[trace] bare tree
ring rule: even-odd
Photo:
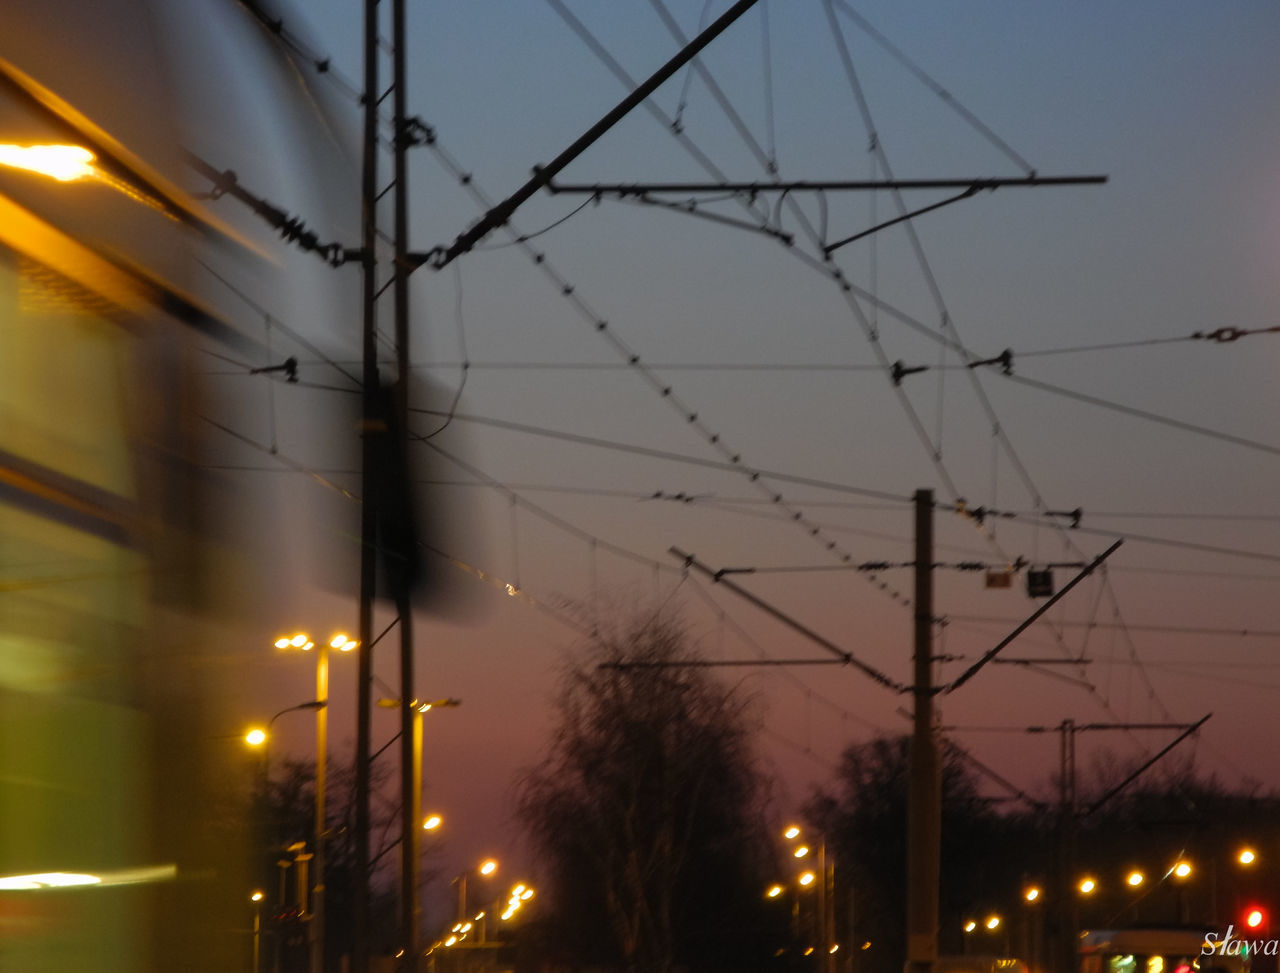
[[[549,753],[524,779],[519,796],[520,815],[552,874],[554,921],[563,932],[557,941],[570,944],[568,960],[619,964],[630,970],[744,968],[765,951],[766,923],[760,913],[767,847],[762,810],[764,787],[755,765],[746,720],[748,699],[711,681],[705,669],[681,665],[697,660],[678,621],[659,613],[596,635],[564,673],[557,702],[559,721]]]

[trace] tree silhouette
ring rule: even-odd
[[[610,631],[600,630],[564,673],[557,704],[559,719],[548,754],[525,778],[519,791],[519,814],[552,876],[550,921],[563,952],[560,961],[615,965],[635,971],[750,969],[766,964],[782,938],[765,909],[762,892],[769,865],[763,814],[764,783],[755,766],[746,719],[749,700],[709,679],[706,670],[680,665],[698,660],[676,619],[657,613]]]

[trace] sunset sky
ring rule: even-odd
[[[1035,608],[1020,572],[1009,590],[992,590],[958,562],[1054,564],[1088,561],[1123,537],[1110,561],[1006,652],[1013,657],[1086,658],[1086,665],[993,666],[938,703],[948,736],[1018,788],[1049,797],[1058,740],[1024,730],[1063,721],[1188,723],[1213,713],[1200,738],[1177,751],[1227,783],[1280,784],[1280,751],[1272,745],[1280,646],[1280,402],[1280,274],[1280,6],[1262,2],[918,3],[764,0],[708,49],[705,76],[685,69],[566,170],[561,182],[713,181],[700,157],[733,181],[805,180],[972,179],[1105,174],[1106,185],[997,189],[953,204],[844,247],[824,266],[820,247],[898,215],[892,194],[798,192],[702,201],[695,214],[611,199],[538,193],[512,222],[444,270],[415,272],[412,360],[445,412],[464,377],[452,422],[431,442],[452,458],[433,467],[458,528],[443,543],[476,594],[462,618],[418,621],[420,695],[461,697],[462,708],[428,715],[425,805],[446,815],[441,870],[515,850],[510,788],[544,748],[558,669],[590,620],[663,605],[680,610],[710,659],[817,658],[823,652],[667,554],[674,545],[713,567],[756,567],[733,580],[899,682],[911,676],[911,580],[913,491],[1013,515],[975,520],[944,509],[936,514],[939,681],[951,681]],[[580,36],[584,32],[638,82],[679,49],[660,12],[694,35],[703,4],[410,3],[409,106],[439,137],[410,155],[412,249],[446,245],[511,192],[620,100],[628,89]],[[322,512],[342,504],[306,470],[356,490],[353,460],[322,428],[352,407],[351,382],[318,355],[351,364],[358,341],[358,272],[298,254],[232,283],[314,347],[273,329],[272,353],[301,359],[299,387],[212,361],[222,421],[278,456],[214,437],[217,458],[264,526],[259,605],[232,656],[255,667],[241,702],[246,723],[310,698],[312,673],[270,647],[279,631],[355,628],[355,600],[325,591],[310,568],[329,544]],[[316,0],[285,31],[334,68],[271,74],[276,91],[306,82],[335,131],[333,162],[270,117],[246,71],[204,99],[257,106],[192,137],[199,152],[332,240],[357,233],[359,104],[361,4]],[[756,697],[760,755],[784,818],[825,782],[845,745],[908,729],[909,701],[848,668],[727,669],[722,676]],[[1158,731],[1081,733],[1080,769],[1134,765],[1174,736]],[[354,659],[334,661],[331,729],[335,758],[347,760],[354,737]],[[285,752],[309,752],[309,713],[280,718]],[[262,315],[224,292],[221,299],[246,332],[264,339]],[[227,19],[226,41],[264,53],[270,47],[250,26]],[[390,648],[376,656],[377,694],[394,695],[398,677]],[[963,365],[1011,350],[1013,374]],[[374,746],[395,732],[395,714],[379,712]],[[902,196],[915,209],[951,194],[919,190]],[[444,418],[415,414],[415,432],[432,433]],[[929,369],[890,381],[892,363]],[[737,454],[744,472],[715,467]],[[218,214],[245,221],[224,199]]]

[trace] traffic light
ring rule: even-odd
[[[1243,928],[1251,932],[1261,932],[1269,928],[1269,913],[1266,907],[1257,903],[1251,903],[1244,908],[1241,914],[1241,923]]]

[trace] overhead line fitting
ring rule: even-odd
[[[668,552],[682,561],[686,569],[695,569],[714,582],[723,585],[732,592],[821,647],[846,664],[854,667],[879,684],[900,693],[910,692],[909,687],[895,680],[846,651],[812,630],[796,619],[745,589],[727,580],[718,572],[698,561],[696,557],[672,546]]]
[[[322,243],[314,231],[308,229],[301,219],[290,216],[280,208],[247,190],[239,184],[237,174],[232,170],[220,171],[193,153],[187,152],[187,158],[192,167],[211,182],[213,188],[202,197],[215,200],[227,194],[248,206],[278,232],[286,242],[295,243],[304,251],[315,253],[335,268],[350,262],[363,260],[363,250],[350,249],[337,242]]]

